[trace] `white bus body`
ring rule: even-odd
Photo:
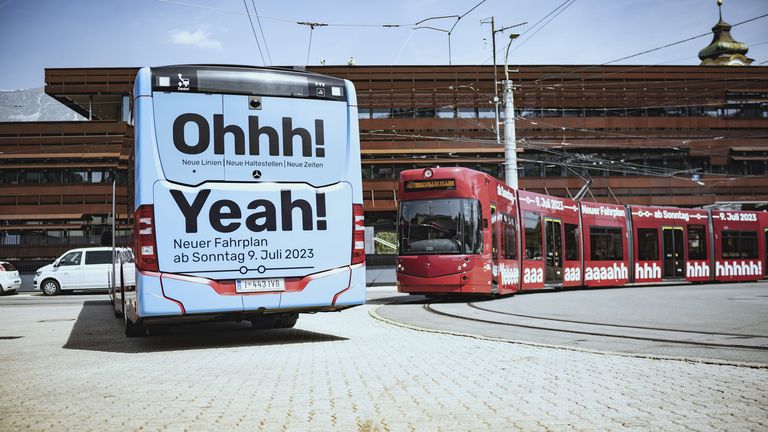
[[[124,314],[128,334],[143,334],[144,327],[189,317],[254,320],[272,316],[288,321],[299,312],[334,311],[365,303],[365,276],[359,136],[355,90],[351,82],[327,76],[289,70],[215,66],[169,66],[139,70],[134,89],[135,148],[135,224],[136,286],[113,291],[116,312]]]

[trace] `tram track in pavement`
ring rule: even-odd
[[[768,336],[730,333],[711,332],[626,325],[541,317],[506,312],[480,307],[471,302],[459,303],[453,303],[431,302],[421,306],[429,313],[455,319],[465,320],[479,323],[520,328],[545,332],[610,338],[667,344],[675,344],[705,348],[730,349],[739,349],[755,351],[768,351]],[[470,316],[454,312],[435,309],[440,304],[464,305],[486,314],[500,315],[523,321],[502,321],[488,317]],[[698,335],[704,338],[716,339],[721,338],[730,339],[734,338],[747,339],[753,339],[755,343],[751,345],[675,338],[671,336],[676,334],[693,336]],[[640,335],[598,330],[603,327],[651,333],[657,335]],[[542,321],[579,326],[576,328],[568,328],[549,326],[535,323],[530,321]]]
[[[637,326],[596,322],[563,319],[522,314],[518,314],[490,309],[481,307],[472,302],[468,302],[467,306],[483,311],[498,314],[540,320],[578,324],[595,325],[609,327],[623,328],[643,330],[647,330],[662,331],[674,333],[681,333],[702,334],[724,336],[762,338],[768,338],[766,335],[758,335],[735,333],[711,332],[706,332],[693,330],[673,329],[657,327]]]

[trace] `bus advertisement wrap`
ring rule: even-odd
[[[300,179],[316,187],[338,182],[339,173],[348,173],[347,122],[347,107],[344,102],[281,98],[260,98],[260,110],[250,109],[248,96],[163,93],[154,96],[155,118],[161,116],[172,121],[157,122],[157,135],[159,155],[163,170],[169,181],[194,186],[204,181],[252,181],[294,182]],[[254,179],[254,171],[259,171],[259,178]]]
[[[348,184],[342,183],[318,189],[305,185],[282,185],[277,190],[271,185],[256,184],[244,186],[237,183],[213,183],[204,188],[193,188],[158,181],[155,186],[156,212],[171,216],[157,221],[159,267],[163,271],[221,278],[288,276],[301,276],[346,265],[349,261],[351,244],[352,194]]]

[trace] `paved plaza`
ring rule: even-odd
[[[214,323],[177,327],[169,334],[129,340],[122,335],[121,321],[112,314],[106,295],[76,295],[48,298],[27,294],[0,298],[0,430],[119,430],[247,430],[284,431],[325,430],[375,431],[446,430],[768,430],[768,368],[707,364],[676,360],[659,360],[535,346],[407,329],[371,317],[380,304],[371,304],[338,313],[302,315],[294,330],[253,331],[246,324]]]

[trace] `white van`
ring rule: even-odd
[[[70,250],[58,258],[52,263],[41,268],[36,271],[33,284],[35,289],[39,289],[46,295],[56,295],[62,291],[81,290],[108,290],[111,284],[112,274],[112,247],[98,247],[96,248],[83,248]],[[117,262],[123,262],[123,273],[126,285],[135,285],[135,271],[134,256],[131,250],[126,248],[116,248]],[[120,271],[118,266],[116,273],[119,280]]]

